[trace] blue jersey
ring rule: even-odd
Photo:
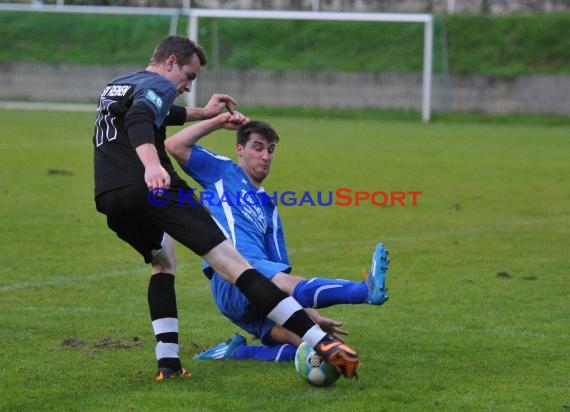
[[[281,264],[278,271],[290,271],[283,229],[278,211],[270,197],[266,194],[263,188],[256,189],[241,168],[230,159],[226,157],[217,155],[195,144],[192,150],[190,159],[183,169],[204,188],[200,198],[202,204],[209,209],[221,228],[231,240],[240,253],[253,265],[257,261],[269,261]],[[268,278],[273,275],[264,273]]]
[[[202,186],[201,203],[209,209],[220,227],[232,241],[238,250],[256,270],[269,279],[279,272],[289,273],[291,269],[285,243],[285,239],[280,217],[273,201],[265,193],[263,188],[255,189],[242,169],[229,158],[215,154],[195,144],[192,149],[190,158],[183,169]],[[239,289],[214,272],[211,278],[211,288],[214,299],[219,310],[235,324],[268,344],[272,343],[269,334],[275,322],[259,315]],[[205,273],[212,272],[205,262]]]
[[[243,170],[230,159],[211,152],[194,144],[189,160],[183,169],[202,186],[201,203],[209,209],[220,227],[232,241],[238,250],[256,270],[269,279],[281,272],[289,273],[291,269],[289,262],[281,220],[274,203],[265,193],[263,188],[257,189],[251,183]],[[267,318],[260,316],[239,289],[214,272],[210,281],[213,297],[219,310],[235,324],[260,339],[264,344],[273,344],[269,334],[275,323]],[[213,273],[205,262],[205,273]]]

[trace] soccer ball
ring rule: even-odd
[[[304,342],[297,349],[295,357],[295,367],[299,376],[305,381],[314,386],[329,386],[338,380],[341,374],[332,366],[321,359],[320,357],[311,346]]]

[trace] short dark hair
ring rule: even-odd
[[[206,55],[203,49],[198,45],[187,37],[176,35],[171,35],[158,44],[155,49],[151,58],[151,64],[156,64],[164,62],[172,55],[176,56],[178,66],[183,66],[189,63],[193,54],[196,54],[200,61],[201,66],[205,66],[207,63]]]
[[[268,141],[268,143],[273,143],[277,144],[279,141],[279,137],[277,133],[274,128],[267,123],[260,121],[252,121],[242,126],[237,129],[236,142],[238,144],[245,145],[249,141],[251,134],[255,133],[258,134]]]

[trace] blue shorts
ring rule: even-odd
[[[225,280],[219,274],[214,273],[211,279],[211,290],[216,304],[220,311],[235,324],[252,335],[260,339],[263,344],[272,345],[276,343],[268,336],[275,323],[267,318],[260,316],[246,297],[236,286]],[[272,279],[279,272],[290,273],[291,267],[286,264],[264,260],[254,260],[248,259],[249,263],[259,272],[268,279]]]

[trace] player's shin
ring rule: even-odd
[[[253,269],[248,269],[236,280],[236,285],[245,295],[260,313],[261,316],[265,316],[299,336],[306,342],[313,347],[324,360],[332,365],[347,378],[351,378],[357,375],[356,371],[360,364],[358,354],[342,342],[329,336],[317,325],[311,320],[305,311],[295,299],[289,296],[270,281]]]
[[[295,288],[292,294],[299,303],[305,307],[314,308],[325,308],[333,305],[342,304],[361,304],[366,303],[369,295],[367,285],[363,282],[356,282],[340,279],[313,278],[300,281]]]
[[[257,309],[261,316],[265,316],[301,337],[305,341],[313,347],[327,335],[321,328],[312,321],[298,302],[293,298],[289,296],[270,281],[254,269],[249,269],[237,278],[236,285],[248,299]]]
[[[150,312],[151,320],[157,343],[156,348],[156,356],[159,368],[168,368],[174,371],[181,370],[181,363],[179,358],[178,329],[177,309],[174,283],[175,275],[166,273],[159,273],[151,276],[148,291],[148,301]]]

